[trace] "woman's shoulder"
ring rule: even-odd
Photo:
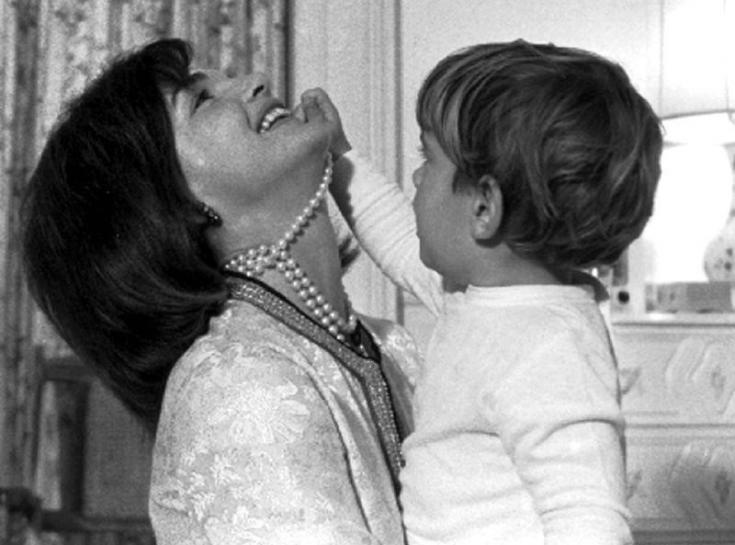
[[[270,389],[277,385],[300,388],[309,385],[310,381],[302,365],[293,364],[304,359],[294,333],[287,327],[260,310],[247,304],[236,301],[230,301],[222,314],[212,319],[208,332],[197,339],[189,349],[176,363],[167,383],[163,411],[184,403],[220,404],[224,398],[252,395],[253,391],[262,387]]]
[[[281,429],[299,430],[299,438],[307,427],[318,427],[331,420],[328,416],[329,409],[324,403],[314,376],[303,363],[305,356],[291,338],[292,333],[288,328],[248,305],[235,302],[213,321],[209,332],[198,339],[177,363],[167,383],[159,422],[156,442],[159,455],[177,453],[198,449],[209,452],[230,448],[233,444],[252,445],[272,443]],[[283,441],[290,442],[294,439],[289,436]]]
[[[202,360],[214,353],[221,355],[217,360],[220,365],[234,364],[238,358],[257,357],[277,354],[287,358],[297,347],[295,340],[297,335],[284,324],[257,307],[238,300],[229,300],[221,314],[212,318],[207,332],[197,339],[177,363],[174,371],[186,372],[200,365]]]

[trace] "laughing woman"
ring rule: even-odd
[[[416,353],[407,334],[392,324],[365,321],[354,316],[342,286],[339,246],[325,203],[331,175],[330,152],[342,145],[331,140],[335,124],[308,98],[292,114],[271,94],[263,75],[229,78],[217,73],[189,73],[190,49],[183,41],[165,39],[118,59],[68,107],[50,136],[29,185],[24,206],[24,248],[29,285],[38,304],[72,348],[156,434],[150,496],[150,513],[158,544],[286,543],[397,544],[404,541],[394,488],[400,461],[398,430],[410,417],[393,409],[405,398],[397,366],[411,365]]]

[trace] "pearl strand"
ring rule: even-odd
[[[287,231],[275,244],[269,245],[264,244],[232,256],[222,265],[225,271],[235,272],[250,277],[259,277],[268,269],[274,269],[281,273],[321,325],[341,342],[345,342],[347,334],[353,333],[357,325],[357,319],[352,310],[348,299],[346,301],[348,316],[345,320],[332,306],[291,255],[288,249],[315,215],[319,206],[325,198],[332,179],[332,156],[328,156],[327,163],[320,183],[315,194]]]

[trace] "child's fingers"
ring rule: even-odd
[[[329,119],[315,98],[302,95],[302,99],[300,104],[305,120],[312,121],[324,120],[329,122]]]
[[[294,117],[302,122],[305,122],[306,120],[305,112],[304,111],[303,106],[300,102],[292,108],[292,114]]]
[[[328,121],[339,121],[339,114],[337,109],[325,91],[320,88],[313,88],[302,93],[302,101],[306,99],[315,101],[323,112]]]
[[[317,108],[325,121],[331,124],[332,128],[332,137],[330,147],[330,151],[335,159],[351,149],[351,147],[345,135],[343,130],[339,113],[326,92],[320,88],[313,88],[302,93],[301,98],[301,102],[303,109],[308,119],[313,119],[309,116],[313,108]]]

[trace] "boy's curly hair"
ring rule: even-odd
[[[418,97],[417,118],[422,130],[432,133],[457,168],[454,184],[455,191],[472,188],[487,173],[496,179],[503,195],[504,215],[500,230],[503,239],[514,252],[556,268],[581,268],[613,263],[641,232],[652,213],[655,189],[660,175],[659,161],[663,143],[659,120],[646,100],[636,91],[620,66],[588,51],[520,41],[483,44],[460,50],[442,60],[425,79]]]

